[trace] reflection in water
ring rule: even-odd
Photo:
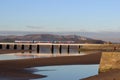
[[[14,69],[7,67],[8,68],[4,68],[0,66],[1,70],[0,68],[0,80],[77,80],[91,76],[96,75],[98,72],[98,65],[69,65],[67,66],[54,66],[38,67],[30,68],[23,70],[25,69]],[[52,57],[59,56],[59,53],[58,55],[54,54],[48,54],[50,55],[46,54],[46,55],[44,53],[44,56],[42,54],[40,55],[37,54],[37,55],[33,53],[27,54],[28,53],[24,53],[24,55],[21,55],[21,52],[20,55],[17,53],[16,57],[15,54],[6,54],[0,55],[0,60],[7,60],[16,59],[31,58],[42,57],[43,59],[43,57],[47,56],[48,57]],[[80,54],[70,54],[72,55],[81,55],[82,53]],[[68,56],[69,54],[62,54],[63,56],[67,55]],[[60,55],[61,57],[61,54]]]
[[[25,57],[21,56],[15,56],[15,54],[1,54],[0,56],[0,60],[7,60],[18,59],[31,58],[33,58],[33,56],[23,56]],[[16,52],[16,54],[17,54],[17,53]]]
[[[39,47],[39,51],[37,52],[44,53],[51,53],[51,47],[50,49],[51,46],[46,45],[48,46],[43,45]],[[70,45],[69,50],[70,53],[75,53],[73,54],[78,53],[78,47],[76,46],[71,46]],[[63,53],[67,53],[67,46],[63,46],[62,44],[61,52]],[[53,54],[54,53],[59,53],[59,46],[54,46]],[[31,49],[34,50],[30,53],[35,53],[36,52],[36,48],[34,47]]]
[[[72,55],[76,56],[81,55],[86,55],[84,53],[78,54],[66,54],[68,53],[64,54],[57,54],[59,53],[55,54],[47,53],[48,54],[40,53],[41,54],[34,53],[30,54],[32,53],[23,53],[25,54],[21,53],[15,53],[13,54],[1,54],[0,56],[0,60],[7,60],[20,59],[33,58],[41,58],[50,57],[63,56],[74,56]]]

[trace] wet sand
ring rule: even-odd
[[[6,66],[8,65],[6,64],[10,64],[8,63],[5,63],[5,65],[0,65],[0,80],[28,80],[33,79],[47,77],[44,75],[39,75],[41,74],[37,75],[39,74],[34,74],[33,75],[34,69],[30,69],[26,70],[25,68],[18,68],[20,69],[12,67],[14,66],[14,64],[9,66],[10,65]],[[0,50],[0,54],[10,54],[17,53],[15,54],[27,51],[31,51],[29,50]],[[1,63],[1,59],[0,61]]]
[[[120,80],[120,52],[103,52],[102,54],[101,63],[100,61],[100,65],[99,68],[100,66],[99,72],[101,72],[97,75],[84,79],[82,80]]]
[[[27,80],[34,79],[47,77],[45,75],[35,74],[33,74],[34,70],[33,68],[33,70],[31,69],[32,70],[27,69],[29,70],[21,69],[15,69],[9,68],[3,67],[5,68],[1,67],[3,68],[0,67],[0,80]]]
[[[8,54],[13,53],[24,52],[31,51],[29,50],[0,50],[0,54]]]
[[[111,70],[106,72],[101,73],[98,75],[97,75],[83,79],[80,80],[120,80],[120,69],[113,69],[115,70]]]
[[[17,69],[22,68],[27,68],[41,66],[46,66],[61,65],[68,65],[83,64],[99,64],[100,63],[101,53],[102,52],[97,52],[99,53],[95,53],[86,55],[72,56],[63,56],[53,57],[39,58],[34,58],[26,59],[12,60],[1,60],[0,63],[1,67],[8,67],[9,66],[11,68],[19,68]]]
[[[47,77],[43,75],[33,74],[32,75],[32,71],[35,71],[33,70],[29,70],[29,68],[26,72],[25,68],[37,67],[42,66],[46,66],[61,65],[71,65],[75,64],[73,65],[82,64],[98,64],[100,63],[101,53],[102,52],[95,52],[97,53],[93,53],[85,55],[73,56],[75,55],[71,56],[62,56],[54,57],[38,58],[25,59],[13,60],[0,60],[0,77],[1,77],[0,79],[3,80],[1,79],[7,77],[5,78],[9,78],[10,76],[11,80],[16,80],[17,77],[19,79],[20,77],[20,80],[27,80],[31,79],[40,78]],[[8,53],[7,51],[6,53]],[[4,79],[6,80],[8,79]]]

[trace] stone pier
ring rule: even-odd
[[[120,69],[120,52],[103,52],[102,55],[100,63],[99,72],[104,72],[114,69]]]

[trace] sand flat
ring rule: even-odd
[[[65,56],[50,57],[40,58],[32,58],[28,59],[12,60],[0,60],[0,75],[4,77],[3,78],[8,78],[9,80],[9,77],[14,80],[15,80],[17,79],[13,79],[17,77],[19,80],[19,78],[23,78],[23,80],[24,80],[24,77],[27,80],[31,79],[40,78],[47,77],[44,75],[32,74],[31,72],[23,70],[26,68],[37,67],[42,66],[46,66],[61,65],[71,65],[75,64],[73,65],[80,64],[98,64],[100,63],[101,55],[103,53],[99,52],[94,52],[96,53],[93,53],[85,55],[79,55],[75,56],[77,55]],[[1,80],[2,78],[3,77],[0,77]]]
[[[53,57],[39,58],[24,59],[16,60],[2,60],[0,61],[0,65],[4,67],[8,67],[8,66],[12,68],[27,68],[31,67],[44,66],[60,65],[65,65],[80,64],[99,64],[100,63],[101,53],[102,52],[98,52],[98,53],[89,54],[87,55],[73,56],[63,56]]]

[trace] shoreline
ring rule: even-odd
[[[46,56],[48,57],[40,58],[33,58],[12,60],[0,60],[0,79],[1,79],[10,80],[8,79],[16,80],[18,79],[23,80],[36,79],[47,77],[47,75],[35,74],[33,74],[34,70],[30,69],[29,71],[29,68],[34,67],[46,66],[63,65],[70,65],[87,64],[99,64],[100,62],[101,57],[102,53],[100,52],[97,52],[93,53],[89,53],[85,55],[74,55],[66,54],[62,54],[62,57],[61,54],[39,54],[41,55],[37,54],[40,56]],[[120,80],[120,69],[114,69],[104,72],[97,74],[99,75],[94,75],[87,78],[81,79],[79,80]],[[14,53],[15,54],[18,56],[22,56],[25,55],[23,56],[29,55],[27,56],[34,55],[38,55],[36,54],[30,54],[30,55],[25,53],[21,54],[19,53],[23,51],[21,50],[0,50],[0,54],[10,54]],[[28,70],[25,70],[25,68],[28,68]]]
[[[73,56],[63,56],[53,57],[39,58],[31,58],[25,59],[11,60],[0,60],[0,65],[2,65],[4,67],[11,66],[11,68],[27,68],[31,67],[44,66],[60,65],[72,65],[77,64],[75,65],[80,64],[99,64],[100,62],[101,56],[101,52],[97,52],[99,53],[93,53],[85,55]]]
[[[98,64],[100,63],[101,53],[102,52],[99,52],[95,53],[91,53],[86,55],[72,56],[74,55],[70,56],[62,56],[54,57],[38,58],[25,59],[15,60],[0,60],[0,74],[1,78],[5,78],[4,77],[9,79],[9,78],[13,80],[16,80],[16,78],[20,78],[20,80],[27,80],[31,79],[42,78],[47,77],[46,75],[34,74],[32,74],[32,72],[28,70],[26,72],[25,68],[30,68],[34,67],[47,66],[62,65],[71,65],[86,64]],[[9,52],[10,51],[6,51],[8,54]],[[10,53],[11,53],[16,51],[12,51]],[[18,50],[17,52],[19,52]]]
[[[120,80],[120,69],[112,69],[114,70],[110,70],[105,72],[100,73],[97,75],[96,75],[86,78],[80,80]]]
[[[120,80],[120,52],[104,52],[103,51],[102,56],[99,68],[99,74],[94,76],[92,76],[81,80]]]

